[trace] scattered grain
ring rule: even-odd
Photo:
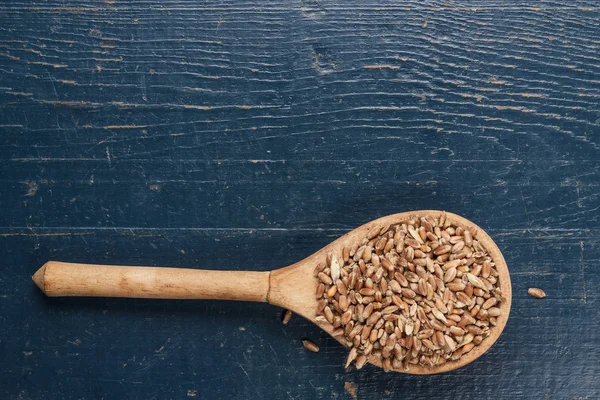
[[[302,340],[303,346],[308,350],[312,352],[319,352],[319,347],[313,342],[309,340],[305,339],[306,340]]]
[[[283,314],[282,318],[282,322],[283,324],[287,324],[290,320],[292,316],[292,312],[290,310],[286,310]]]
[[[528,294],[536,298],[543,298],[547,295],[546,294],[542,289],[536,288],[529,288],[528,290]]]

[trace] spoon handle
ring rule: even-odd
[[[32,278],[38,287],[48,296],[83,296],[172,299],[213,299],[267,302],[270,272],[230,271],[220,271],[174,268],[150,267],[115,266],[67,263],[62,262],[50,261],[38,270]]]

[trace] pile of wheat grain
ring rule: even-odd
[[[452,224],[443,214],[438,218],[416,216],[400,224],[373,229],[362,241],[344,249],[341,254],[329,254],[326,261],[317,267],[314,274],[320,280],[316,295],[318,299],[317,318],[333,325],[333,335],[340,337],[350,350],[346,367],[354,361],[357,368],[362,368],[370,356],[379,361],[385,370],[404,370],[409,363],[432,367],[456,360],[483,342],[495,325],[501,313],[499,305],[503,298],[499,288],[498,275],[494,262],[477,238],[477,233]]]

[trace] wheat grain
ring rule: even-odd
[[[282,318],[282,322],[283,324],[287,324],[290,320],[292,316],[292,312],[290,310],[286,310],[283,314]]]
[[[547,295],[546,294],[542,289],[536,288],[529,288],[528,290],[528,294],[534,297],[539,298],[543,298]]]
[[[319,348],[316,344],[309,340],[305,339],[306,340],[302,340],[302,345],[303,343],[304,348],[312,352],[319,352]]]

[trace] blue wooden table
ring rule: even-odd
[[[0,3],[0,393],[2,399],[362,399],[596,399],[600,397],[600,238],[600,9],[597,1],[477,0],[467,2],[352,0],[335,1],[185,0],[5,0]],[[469,218],[487,230],[503,251],[511,272],[514,295],[512,315],[500,339],[487,354],[463,369],[437,376],[390,375],[372,367],[344,371],[345,349],[297,315],[286,327],[279,322],[281,310],[269,305],[208,301],[164,301],[112,299],[44,298],[29,278],[47,260],[99,263],[265,271],[298,261],[354,227],[385,214],[423,208],[448,210]],[[322,348],[318,354],[306,352],[300,342],[309,337]],[[528,287],[541,287],[549,295],[541,301],[528,296]]]

